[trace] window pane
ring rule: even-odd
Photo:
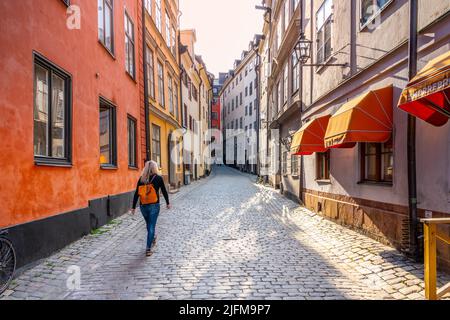
[[[393,180],[393,155],[392,153],[382,154],[382,180],[385,181],[392,182]]]
[[[56,75],[52,75],[52,104],[51,108],[52,112],[52,157],[62,158],[64,157],[65,143],[64,139],[65,135],[65,112],[64,108],[65,104],[65,95],[64,80]]]
[[[128,127],[129,147],[129,165],[132,167],[136,167],[136,124],[134,120],[130,119],[128,119]]]
[[[365,157],[365,179],[367,180],[376,181],[378,180],[377,173],[376,165],[377,159],[376,155],[370,155]]]
[[[108,49],[112,51],[112,8],[111,8],[106,5],[105,8],[105,45]]]
[[[377,144],[373,143],[366,143],[365,146],[365,154],[368,155],[376,155],[377,149]]]
[[[109,108],[100,107],[100,164],[112,164],[111,157],[111,143],[110,139],[111,135],[111,113]]]
[[[392,182],[393,180],[393,164],[394,160],[393,155],[393,149],[392,138],[390,141],[382,145],[382,156],[381,160],[382,162],[381,166],[382,170],[382,175],[381,179],[384,181]]]
[[[324,60],[328,59],[331,55],[331,20],[330,20],[325,24],[324,31],[324,35],[325,39],[324,48]]]
[[[156,161],[161,168],[161,152],[160,133],[160,127],[156,125],[152,125],[152,160]]]
[[[104,30],[104,4],[103,0],[98,0],[98,32],[99,40],[103,43],[105,43]]]
[[[35,64],[35,93],[34,116],[34,154],[42,156],[48,156],[48,89],[48,71],[41,67]]]

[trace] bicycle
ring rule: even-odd
[[[16,267],[16,253],[13,245],[11,241],[6,238],[8,231],[6,230],[0,230],[0,295],[7,289],[11,282],[13,278]]]

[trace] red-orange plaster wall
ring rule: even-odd
[[[135,41],[135,57],[138,62],[138,12],[141,1],[127,0],[116,0],[114,10],[114,58],[98,41],[97,0],[71,0],[71,5],[78,5],[81,10],[81,30],[69,30],[66,26],[66,5],[60,0],[9,0],[0,2],[0,228],[35,220],[87,206],[88,200],[133,190],[140,171],[128,168],[127,113],[140,120],[138,83],[125,72],[124,25],[125,8],[134,23]],[[37,166],[34,162],[33,145],[33,51],[38,52],[70,74],[72,78],[72,168],[64,168]],[[117,108],[117,144],[118,170],[102,170],[99,164],[99,95],[113,102]],[[138,150],[138,163],[141,167],[140,149]],[[138,136],[141,131],[138,126]]]

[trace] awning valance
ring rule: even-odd
[[[327,115],[325,116],[319,117],[307,123],[300,128],[295,134],[292,141],[291,148],[291,152],[295,155],[310,155],[315,152],[325,152],[327,149],[324,144],[324,138],[328,123],[331,116]]]
[[[430,61],[410,82],[406,88],[402,92],[398,106],[403,110],[423,120],[436,126],[441,126],[448,122],[450,115],[450,52],[448,52]]]
[[[330,148],[343,148],[355,146],[357,142],[386,142],[392,135],[393,117],[392,103],[393,97],[393,87],[391,85],[380,89],[370,91],[346,103],[330,118],[325,136],[325,147]]]

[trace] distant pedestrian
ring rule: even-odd
[[[171,208],[168,195],[163,178],[159,175],[158,164],[154,161],[147,161],[137,184],[132,207],[131,212],[133,215],[139,198],[140,202],[140,209],[146,223],[148,233],[147,238],[147,246],[146,255],[150,257],[153,253],[151,248],[156,244],[155,229],[160,210],[160,199],[159,195],[161,190],[165,199],[167,205],[167,209]]]

